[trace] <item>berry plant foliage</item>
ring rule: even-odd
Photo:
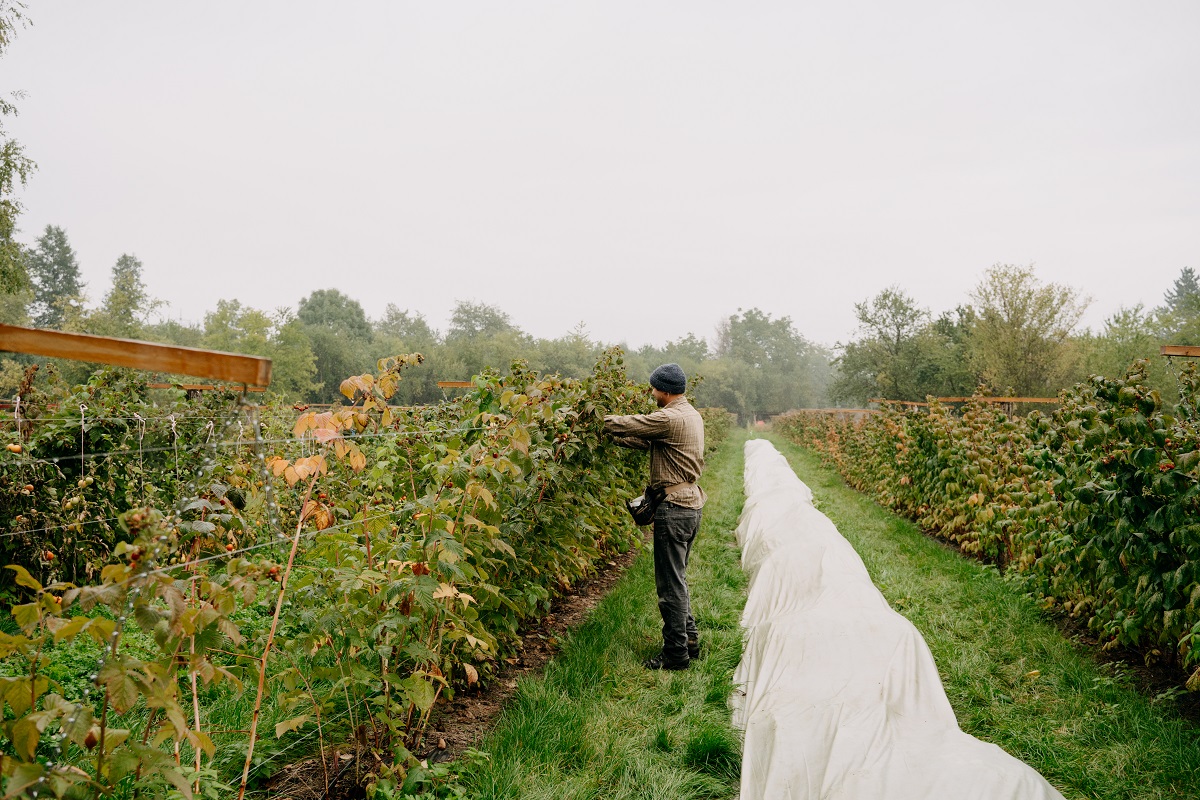
[[[241,796],[271,772],[294,742],[325,758],[325,742],[350,740],[369,757],[363,781],[378,796],[424,790],[441,773],[418,758],[423,733],[438,702],[489,681],[518,640],[519,628],[615,554],[636,546],[639,540],[622,502],[640,491],[645,469],[637,454],[602,439],[602,414],[649,411],[647,393],[626,379],[620,351],[613,349],[581,380],[539,375],[517,362],[507,376],[485,372],[462,397],[436,405],[401,408],[390,404],[406,368],[421,361],[418,355],[382,359],[374,371],[342,382],[343,406],[249,408],[230,395],[188,398],[178,391],[154,392],[129,373],[101,371],[85,387],[37,387],[31,370],[17,407],[0,428],[5,445],[0,490],[7,526],[0,538],[8,564],[0,590],[12,606],[11,621],[0,625],[0,771],[3,796],[84,797]],[[728,414],[707,412],[716,438],[729,428]]]
[[[816,451],[852,485],[915,520],[924,529],[959,544],[964,551],[995,563],[1039,594],[1047,605],[1086,622],[1105,647],[1138,647],[1150,658],[1192,669],[1189,688],[1200,689],[1200,375],[1192,365],[1180,374],[1181,400],[1173,409],[1166,409],[1157,392],[1145,387],[1147,362],[1138,362],[1123,379],[1096,377],[1065,392],[1061,407],[1051,415],[1034,412],[1023,418],[1011,418],[977,395],[957,413],[935,402],[927,411],[887,407],[878,415],[857,417],[798,411],[776,418],[775,427],[794,441]]]

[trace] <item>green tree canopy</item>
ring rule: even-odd
[[[466,301],[458,301],[453,309],[446,337],[447,341],[495,336],[506,333],[520,333],[519,329],[513,324],[508,314],[497,307],[489,304]]]
[[[17,185],[24,186],[36,166],[25,154],[24,146],[9,136],[4,125],[5,118],[16,115],[17,109],[13,100],[20,99],[20,92],[11,92],[12,101],[0,95],[0,293],[10,293],[24,286],[28,280],[22,247],[15,239],[16,221],[22,209],[14,195]],[[23,3],[10,0],[0,0],[0,57],[4,54],[18,29],[26,22]]]
[[[438,340],[438,334],[429,324],[422,313],[399,309],[395,304],[388,303],[384,316],[374,324],[374,334],[376,338],[390,340],[411,352],[421,352],[429,350]]]
[[[972,338],[972,358],[976,371],[991,388],[1002,392],[1011,391],[1028,396],[1054,395],[1069,382],[1075,369],[1069,340],[1090,300],[1081,296],[1075,289],[1057,284],[1041,284],[1031,267],[996,264],[990,268],[971,295],[978,315]]]
[[[715,396],[741,397],[741,406],[731,409],[744,419],[774,415],[793,408],[811,407],[824,397],[828,378],[828,354],[805,339],[795,328],[789,316],[773,319],[771,315],[756,308],[729,316],[718,325],[715,357],[701,366],[707,377],[701,391]],[[735,387],[719,385],[724,380],[740,381],[742,385]],[[722,362],[725,366],[714,369],[713,361]],[[729,365],[744,365],[748,370]]]
[[[133,254],[122,254],[112,268],[112,283],[98,310],[86,318],[85,325],[90,333],[127,338],[136,338],[148,321],[150,315],[162,304],[151,297],[143,279],[143,263]]]
[[[330,403],[340,398],[339,388],[342,381],[349,376],[362,373],[373,367],[377,358],[372,351],[372,327],[360,303],[335,289],[316,290],[300,301],[297,317],[315,357],[315,374],[312,381],[319,386],[313,398]]]
[[[884,290],[873,298],[855,305],[855,312],[859,325],[859,338],[841,347],[842,353],[836,361],[840,373],[834,382],[833,392],[835,399],[864,401],[876,397],[903,400],[922,399],[927,387],[922,378],[924,359],[928,355],[921,339],[928,328],[930,313],[896,286]]]
[[[1164,343],[1180,345],[1200,345],[1200,284],[1194,271],[1189,267],[1184,267],[1172,286],[1164,295],[1164,305],[1154,309],[1160,336],[1169,341]]]
[[[76,255],[62,227],[47,225],[43,233],[27,254],[26,265],[34,293],[34,298],[31,317],[37,327],[60,329],[67,317],[76,317],[81,313],[83,285],[80,279],[80,269]]]
[[[298,319],[306,326],[312,328],[321,328],[353,338],[369,340],[372,334],[371,326],[360,303],[336,289],[324,289],[315,291],[300,301],[297,313]]]

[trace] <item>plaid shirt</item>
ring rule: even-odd
[[[615,437],[614,441],[621,446],[650,451],[650,486],[665,487],[681,483],[696,483],[704,467],[704,418],[681,396],[655,412],[639,415],[608,415],[604,417],[604,430]],[[707,498],[699,485],[668,494],[665,500],[687,508],[702,508]]]

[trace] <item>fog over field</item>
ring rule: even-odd
[[[389,303],[421,313],[443,329],[457,299],[496,304],[534,336],[558,337],[584,319],[594,337],[639,346],[694,332],[711,338],[718,320],[743,307],[789,317],[808,339],[833,345],[856,331],[853,304],[897,284],[937,312],[958,305],[993,263],[1035,265],[1040,278],[1077,287],[1094,299],[1083,323],[1095,327],[1122,305],[1157,303],[1183,266],[1200,266],[1200,123],[1200,6],[1194,2],[906,3],[359,2],[345,6],[305,2],[95,3],[29,3],[29,20],[5,54],[0,89],[26,91],[7,127],[39,167],[23,191],[19,237],[30,244],[49,223],[69,232],[93,302],[106,292],[110,267],[122,253],[136,253],[168,317],[196,323],[224,297],[265,309],[292,305],[316,289],[338,286],[377,318]]]

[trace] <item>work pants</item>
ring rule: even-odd
[[[686,508],[664,501],[655,512],[653,542],[655,578],[659,609],[663,619],[663,656],[669,662],[687,661],[687,638],[698,638],[698,631],[691,610],[686,574],[691,548],[701,521],[702,510]]]

